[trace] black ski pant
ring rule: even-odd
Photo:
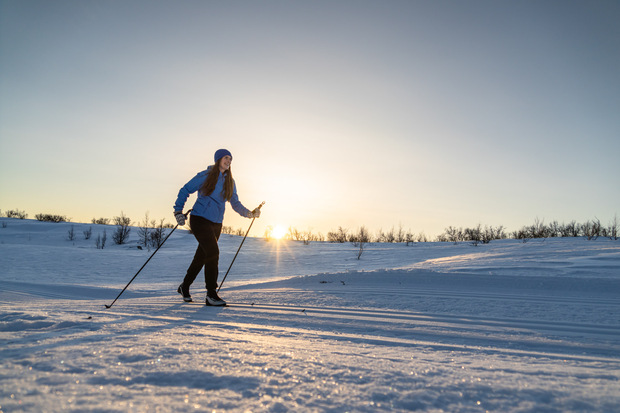
[[[217,290],[219,251],[218,242],[222,228],[222,224],[212,222],[204,218],[198,216],[190,215],[190,227],[193,234],[199,243],[193,259],[188,269],[183,283],[187,290],[194,281],[201,270],[204,266],[205,282],[206,290]]]

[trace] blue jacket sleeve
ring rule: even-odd
[[[182,187],[179,191],[176,201],[174,205],[174,212],[182,212],[185,204],[189,196],[193,193],[199,190],[203,183],[205,179],[206,171],[204,171],[199,173]]]
[[[250,210],[249,210],[244,206],[242,204],[239,200],[237,193],[236,186],[236,184],[233,184],[233,194],[230,200],[230,203],[233,209],[234,210],[240,215],[244,217],[248,217],[251,212]]]

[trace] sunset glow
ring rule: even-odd
[[[273,238],[278,240],[283,238],[286,234],[287,231],[286,228],[280,225],[276,225],[273,230],[272,232],[272,236]]]
[[[215,150],[226,147],[233,155],[232,167],[240,201],[251,210],[266,202],[249,235],[258,237],[280,226],[324,235],[341,227],[352,231],[363,225],[372,233],[397,227],[434,237],[450,226],[501,225],[511,231],[534,221],[583,222],[596,216],[605,223],[620,212],[620,175],[612,168],[620,151],[620,80],[619,2],[367,1],[283,2],[279,1],[85,2],[28,0],[0,2],[0,211],[23,209],[33,218],[40,213],[64,215],[79,223],[126,214],[136,224],[147,211],[152,219],[174,222],[173,205],[180,187],[212,163]],[[250,221],[228,207],[223,224],[246,232]],[[195,197],[184,206],[190,210]]]

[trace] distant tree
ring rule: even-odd
[[[595,219],[591,221],[589,220],[581,226],[581,231],[587,240],[595,240],[602,235],[602,226],[599,219],[595,217]]]
[[[483,235],[481,227],[481,224],[478,224],[477,227],[471,228],[465,228],[463,232],[464,238],[465,240],[469,241],[472,245],[476,246],[481,242],[482,242]]]
[[[328,232],[327,237],[327,241],[330,242],[346,243],[349,239],[348,233],[348,229],[346,229],[342,227],[338,227],[337,231],[333,231]]]
[[[165,228],[164,219],[162,218],[157,226],[155,226],[155,221],[152,221],[153,227],[149,234],[149,242],[150,246],[154,248],[158,248],[162,245],[165,238]]]
[[[607,237],[612,240],[618,240],[619,236],[620,224],[617,217],[617,214],[615,214],[613,219],[609,224],[607,228]]]
[[[455,244],[459,243],[458,242],[463,240],[463,229],[461,228],[457,228],[450,226],[444,230],[444,235],[446,236],[442,239],[444,239],[449,242],[453,242]]]
[[[28,215],[25,211],[21,211],[17,209],[13,210],[9,210],[5,212],[6,217],[9,218],[25,219],[29,216]]]
[[[148,210],[145,214],[144,219],[139,225],[137,229],[138,235],[138,243],[143,246],[147,248],[149,247],[150,233],[151,226],[155,225],[154,221],[151,223],[149,220],[149,213]]]
[[[123,212],[121,212],[121,215],[113,218],[113,222],[117,227],[116,231],[113,233],[112,238],[115,243],[121,245],[127,242],[131,229],[130,227],[131,223],[131,219],[125,216]]]
[[[550,232],[547,227],[544,223],[544,220],[540,220],[536,218],[533,225],[530,228],[530,233],[533,239],[534,238],[545,238],[549,237]]]
[[[493,240],[506,238],[505,237],[503,226],[494,227],[485,225],[485,227],[481,234],[481,240],[484,244],[488,244]]]
[[[109,218],[97,218],[99,219],[93,218],[91,222],[94,224],[107,225],[109,224],[110,220]]]
[[[560,237],[562,232],[562,225],[557,222],[557,220],[553,220],[547,227],[549,237]]]
[[[561,237],[575,237],[579,236],[579,225],[574,220],[567,224],[561,223],[557,227],[552,229],[556,232],[556,236]]]
[[[525,226],[518,230],[512,233],[513,238],[522,240],[524,244],[525,243],[534,238],[545,238],[549,237],[552,231],[551,232],[541,219],[536,218],[533,225]]]
[[[361,226],[357,233],[351,236],[350,238],[353,245],[358,248],[357,255],[357,259],[360,259],[364,251],[365,245],[370,242],[370,236],[368,230],[363,226]]]
[[[240,228],[235,228],[231,226],[223,226],[221,231],[223,234],[238,235],[245,235],[244,229]],[[168,228],[168,225],[164,225],[165,228]]]
[[[100,233],[95,241],[97,249],[104,249],[107,239],[107,234],[105,229],[104,228],[103,235],[102,237]]]
[[[70,230],[69,228],[67,238],[69,241],[73,241],[75,238],[75,236],[74,225],[71,225]]]
[[[380,229],[377,236],[377,241],[379,242],[388,243],[392,243],[396,241],[396,237],[394,227],[393,227],[388,231],[384,233],[381,229]]]
[[[288,229],[287,234],[287,238],[294,241],[298,241],[303,240],[303,234],[298,229],[291,226]]]
[[[273,233],[274,227],[271,225],[270,225],[266,227],[263,238],[266,239],[264,240],[270,242],[273,238]]]
[[[324,239],[323,235],[319,233],[317,234],[313,233],[311,229],[307,231],[300,232],[300,236],[301,240],[304,244],[305,245],[309,245],[310,243],[311,242],[324,241]]]
[[[70,220],[65,216],[61,215],[49,214],[38,214],[34,216],[38,221],[49,222],[53,222],[57,223],[62,222],[67,222]]]
[[[402,224],[399,224],[399,226],[398,230],[395,235],[396,235],[396,242],[401,243],[406,241],[406,233],[403,228]]]
[[[409,244],[413,244],[415,241],[415,236],[411,231],[407,231],[405,238],[406,245],[409,246]]]

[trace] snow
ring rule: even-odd
[[[262,412],[365,412],[388,411],[463,412],[618,412],[620,404],[620,242],[606,239],[587,241],[581,238],[521,241],[504,240],[474,247],[467,243],[369,244],[359,260],[352,244],[278,242],[248,237],[220,293],[231,305],[223,308],[204,307],[204,290],[199,278],[191,289],[195,303],[183,303],[176,291],[197,244],[189,232],[177,229],[111,309],[105,309],[153,252],[137,248],[135,228],[129,245],[111,245],[113,226],[0,219],[0,411],[189,412],[201,411]],[[221,235],[221,280],[241,241],[241,237]],[[109,238],[105,250],[96,249],[94,239],[106,229]],[[93,228],[93,238],[85,241],[82,231]],[[72,225],[77,236],[72,242],[66,239]]]

